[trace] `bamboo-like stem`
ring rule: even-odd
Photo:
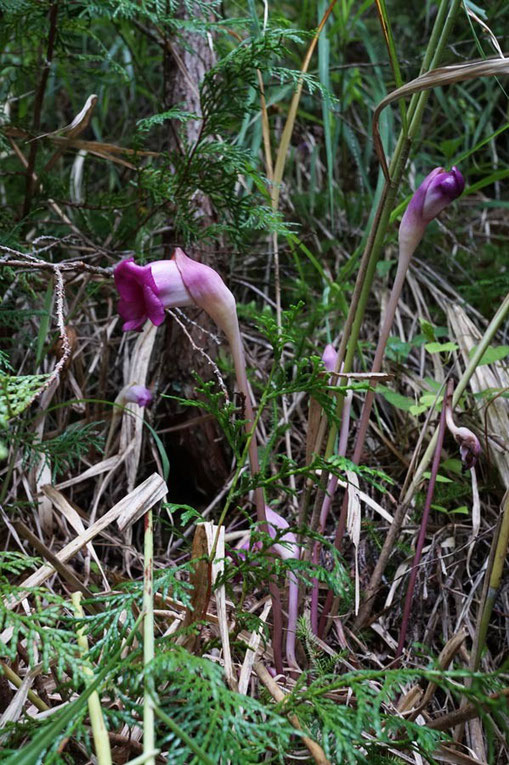
[[[153,580],[153,516],[150,509],[145,516],[144,543],[144,574],[143,607],[144,618],[143,625],[143,660],[145,672],[155,655],[154,644]],[[155,748],[155,729],[154,702],[149,692],[147,678],[145,678],[144,689],[143,718],[143,751],[146,756],[146,765],[155,765],[155,757],[153,753]]]
[[[7,679],[11,683],[18,689],[22,686],[23,680],[6,664],[0,661],[0,671]],[[27,694],[28,699],[39,711],[44,712],[51,709],[34,691],[30,689]]]
[[[95,689],[90,695],[87,702],[98,765],[112,765],[112,759],[110,743],[107,729],[105,725],[99,694]],[[89,651],[88,641],[85,632],[84,627],[80,627],[77,631],[77,641],[82,657]],[[71,599],[76,617],[81,619],[85,616],[81,604],[81,591],[76,591],[71,594]],[[88,665],[84,664],[82,668],[83,673],[90,681],[94,682],[94,672]]]
[[[411,144],[418,133],[429,92],[425,91],[412,96],[408,112],[409,129],[407,135],[401,132],[388,171],[390,180],[386,180],[370,234],[363,255],[356,283],[351,305],[337,359],[336,372],[340,369],[342,364],[345,372],[351,371],[360,332],[379,256],[382,250],[384,240],[395,198],[406,164]],[[461,0],[452,0],[447,12],[447,0],[442,1],[423,62],[422,69],[435,67],[439,64]],[[346,525],[347,499],[345,495],[335,538],[335,545],[339,549]],[[336,436],[336,428],[333,423],[330,430],[325,453],[326,458],[332,453]],[[332,594],[328,593],[320,622],[325,626],[325,619],[332,604]],[[362,437],[356,439],[355,453],[361,457],[365,433]],[[315,451],[320,450],[323,435],[319,433]],[[396,532],[395,519],[390,530],[392,537]],[[338,415],[342,404],[338,401]],[[356,623],[363,611],[362,605]],[[397,277],[401,276],[399,267]],[[364,426],[367,431],[368,423]]]
[[[470,659],[469,668],[472,672],[478,672],[482,653],[486,643],[486,638],[493,608],[499,589],[509,545],[509,488],[502,499],[502,511],[497,524],[493,538],[483,588]],[[458,721],[458,725],[455,731],[455,740],[461,740],[463,736],[463,723],[467,717]],[[467,700],[464,696],[459,709],[460,715],[468,706]],[[471,686],[472,681],[471,677],[467,677],[464,682],[467,687]]]
[[[419,565],[422,555],[426,534],[428,521],[438,473],[445,430],[446,414],[447,408],[444,401],[442,405],[442,409],[437,434],[436,445],[426,497],[421,520],[420,528],[406,594],[402,618],[399,640],[396,652],[396,660],[401,656],[405,642],[412,605],[413,594]]]
[[[372,366],[371,372],[376,373],[381,371],[387,343],[391,330],[398,303],[404,283],[410,262],[410,257],[400,257],[396,274],[379,338]],[[357,465],[361,457],[368,428],[371,411],[375,396],[374,390],[369,390],[366,394],[356,438],[356,443],[354,453],[352,459]]]
[[[470,665],[470,669],[474,672],[478,671],[482,652],[484,648],[491,615],[500,585],[509,545],[509,488],[502,501],[501,514],[494,533],[488,565],[485,577],[485,581],[472,649]]]
[[[340,369],[343,363],[345,373],[351,371],[353,359],[356,352],[358,340],[379,256],[381,252],[395,198],[406,164],[411,144],[419,131],[428,95],[426,91],[412,96],[408,110],[409,129],[407,135],[402,131],[398,139],[389,168],[390,181],[386,180],[362,258],[341,343],[338,352],[336,371]],[[449,0],[442,0],[422,64],[421,72],[435,67],[439,64],[461,0],[453,0],[449,7]],[[325,453],[326,457],[332,453],[336,432],[334,424],[330,432]],[[319,451],[323,436],[323,430],[318,434],[315,452]],[[341,400],[338,405],[340,415]]]

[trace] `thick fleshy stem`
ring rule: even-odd
[[[445,403],[443,404],[438,428],[436,445],[421,522],[414,558],[412,564],[404,605],[401,627],[398,645],[396,653],[396,660],[401,656],[405,642],[412,605],[413,594],[416,580],[425,540],[429,516],[435,488],[436,480],[439,468],[444,437],[446,420],[446,408]]]
[[[346,453],[350,423],[350,414],[352,398],[353,396],[352,391],[348,391],[344,400],[342,418],[338,450],[338,456],[345,457]],[[336,475],[331,475],[327,487],[320,514],[318,529],[318,534],[323,534],[334,495],[337,487],[338,479]],[[318,581],[315,577],[313,583],[311,597],[311,627],[315,635],[318,635],[318,602],[319,596]],[[312,563],[316,566],[319,560],[321,544],[318,540],[314,543],[312,555]]]

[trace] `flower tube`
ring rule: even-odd
[[[392,326],[397,306],[404,283],[411,258],[425,231],[426,225],[463,192],[465,184],[462,174],[455,166],[449,172],[440,167],[430,173],[415,192],[403,216],[399,231],[399,256],[397,270],[379,337],[371,372],[376,373],[381,371],[386,346]],[[353,460],[357,465],[360,459],[369,422],[369,418],[374,398],[374,391],[369,391],[366,396],[357,437]]]
[[[464,191],[465,182],[461,172],[454,166],[450,172],[440,167],[429,173],[414,194],[402,218],[399,230],[399,253],[397,270],[381,328],[371,371],[374,375],[381,371],[386,347],[412,255],[423,236],[427,225],[448,205]],[[359,423],[352,460],[356,465],[360,462],[369,425],[371,411],[375,396],[374,390],[369,390],[366,395]],[[336,531],[335,544],[339,550],[345,524],[339,524]],[[345,494],[340,518],[346,519],[347,503],[347,495]],[[322,614],[322,622],[329,610],[325,607]],[[375,384],[377,380],[371,380],[371,386]],[[333,602],[330,596],[328,601]]]

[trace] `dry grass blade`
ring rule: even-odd
[[[81,518],[77,511],[72,506],[62,494],[50,485],[43,485],[42,491],[50,500],[55,508],[59,510],[72,527],[76,533],[81,534],[85,532],[85,527]],[[98,556],[92,544],[90,543],[86,546],[89,553],[97,565],[102,577],[105,588],[109,590],[109,584]]]
[[[263,664],[258,662],[254,664],[254,669],[259,678],[277,702],[282,702],[285,698],[285,694],[277,684]],[[305,735],[302,739],[311,756],[317,765],[331,765],[320,745]],[[289,720],[296,729],[302,730],[302,727],[296,715],[289,715]]]
[[[144,411],[136,404],[127,404],[122,420],[120,439],[120,452],[124,453],[130,446],[130,451],[126,458],[126,470],[128,491],[132,490],[136,479],[140,459],[142,444],[143,418],[140,414]],[[124,384],[136,383],[137,385],[146,386],[149,365],[157,333],[157,327],[149,322],[139,337],[137,338]],[[139,416],[133,416],[134,412]]]
[[[64,547],[57,555],[60,561],[65,562],[72,557],[96,536],[112,523],[116,521],[121,529],[143,515],[167,494],[167,486],[159,475],[153,474],[129,494],[117,503],[106,514],[100,518],[91,526]],[[19,587],[25,589],[37,587],[44,583],[55,571],[52,565],[44,565],[26,579],[22,581]],[[21,602],[23,597],[9,599],[5,603],[6,608],[13,608]],[[119,525],[121,520],[123,525]]]
[[[251,674],[263,633],[263,627],[261,623],[259,628],[251,634],[239,677],[238,686],[239,693],[246,694]],[[265,604],[264,608],[260,616],[260,622],[265,624],[271,608],[271,602],[269,599]]]
[[[211,567],[208,557],[209,553],[207,535],[203,524],[197,524],[193,540],[192,551],[193,568],[190,575],[190,582],[192,586],[192,590],[190,606],[186,608],[183,626],[187,631],[178,641],[191,651],[195,650],[199,642],[199,636],[194,632],[190,633],[188,628],[205,618],[211,594]]]
[[[96,463],[89,468],[78,475],[54,485],[55,490],[65,489],[96,476],[102,473],[107,472],[116,468],[121,460],[121,455],[115,455]]]
[[[236,677],[234,673],[232,661],[229,634],[228,620],[226,606],[226,589],[224,583],[215,589],[215,596],[219,628],[223,652],[223,656],[225,675],[229,686],[234,692],[238,690]],[[203,524],[207,538],[208,554],[210,555],[215,547],[215,554],[212,563],[211,574],[212,586],[214,586],[218,577],[223,574],[225,565],[225,533],[224,526],[218,527],[214,523],[207,522]]]
[[[379,120],[381,112],[389,105],[395,101],[423,91],[456,83],[487,76],[497,76],[509,74],[509,59],[499,57],[486,60],[477,60],[455,65],[437,68],[429,71],[392,92],[378,103],[373,116],[373,138],[376,151],[383,169],[386,180],[390,182],[390,175],[379,131]]]

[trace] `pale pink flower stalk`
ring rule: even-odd
[[[259,472],[256,436],[252,431],[255,422],[246,372],[245,359],[236,310],[235,298],[218,273],[211,268],[188,257],[181,248],[176,248],[171,260],[156,261],[144,266],[138,266],[131,257],[118,264],[114,271],[115,282],[120,296],[118,311],[124,320],[123,329],[140,331],[148,318],[158,327],[165,321],[165,309],[196,305],[204,310],[225,334],[229,343],[233,358],[238,386],[244,397],[244,406],[247,434],[249,438],[249,459],[253,475]],[[274,631],[273,636],[274,659],[278,673],[282,669],[281,654],[281,611],[279,593],[274,583],[270,583],[273,606]],[[257,487],[254,492],[258,523],[266,525],[264,497],[262,487]]]
[[[335,371],[338,355],[338,354],[333,345],[330,343],[326,345],[322,355],[322,361],[326,370],[331,373]]]
[[[351,390],[345,395],[337,455],[342,457],[346,456],[349,431],[351,406],[353,394]],[[337,476],[331,475],[328,482],[324,499],[322,504],[317,531],[323,535],[333,498],[337,488],[338,480]],[[311,627],[314,634],[318,635],[318,607],[319,595],[318,580],[314,577],[311,595]],[[332,344],[328,344],[322,355],[322,360],[327,371],[334,372],[337,364],[337,353]],[[314,544],[311,559],[314,566],[319,563],[321,544],[317,539]]]
[[[449,172],[440,167],[432,171],[425,179],[414,194],[403,216],[399,230],[399,254],[397,271],[380,334],[371,372],[376,373],[381,371],[386,345],[389,337],[398,303],[412,255],[424,235],[427,225],[444,209],[463,192],[465,184],[463,176],[455,166]],[[361,457],[375,393],[370,390],[366,396],[356,441],[353,461],[357,463]]]
[[[300,552],[296,535],[292,532],[287,532],[281,536],[281,532],[290,527],[286,520],[267,505],[265,505],[266,527],[271,538],[279,537],[277,542],[272,545],[270,549],[283,560],[300,559]],[[298,669],[295,652],[298,611],[299,589],[297,575],[291,570],[288,574],[288,618],[286,642],[285,648],[288,665],[293,669]],[[245,549],[257,549],[251,546],[250,539],[237,548],[240,552]],[[261,548],[261,543],[256,544]]]
[[[414,194],[403,216],[399,230],[399,254],[397,271],[379,337],[371,372],[376,374],[381,371],[386,346],[391,330],[397,306],[413,253],[424,235],[427,226],[434,218],[463,192],[465,183],[461,172],[454,166],[450,172],[440,167],[432,171],[421,184]],[[358,427],[352,461],[358,465],[361,459],[375,395],[374,391],[367,391]],[[339,523],[336,532],[335,545],[339,549],[344,531],[347,512],[347,495],[345,495]],[[320,625],[324,625],[333,597],[330,592],[322,613]]]
[[[471,430],[463,426],[457,427],[453,418],[453,404],[452,404],[454,385],[450,379],[444,403],[445,409],[446,424],[448,429],[454,437],[460,448],[460,455],[464,470],[474,468],[478,460],[481,449],[479,440]]]

